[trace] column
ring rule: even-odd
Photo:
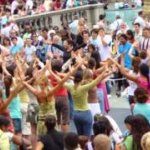
[[[150,17],[150,0],[144,0],[144,13],[145,15],[149,15]]]

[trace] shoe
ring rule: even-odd
[[[116,92],[117,97],[120,97],[121,95],[122,94],[118,91],[119,92]]]
[[[109,94],[107,95],[108,99],[112,97],[111,94]]]

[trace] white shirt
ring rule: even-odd
[[[11,26],[7,26],[1,29],[1,34],[7,37],[10,37],[10,31],[12,30]]]
[[[146,27],[145,26],[145,22],[143,18],[139,16],[135,19],[135,22],[133,23],[139,23],[142,28]]]
[[[142,6],[142,0],[134,0],[135,4],[138,6]]]
[[[109,35],[105,35],[103,39],[106,44],[107,42],[107,46],[105,46],[102,44],[101,37],[98,37],[99,41],[100,41],[99,44],[99,50],[100,56],[102,61],[106,61],[107,59],[111,57],[111,48],[110,44],[112,40],[111,36]]]
[[[1,25],[0,26],[7,24],[8,18],[6,15],[4,16],[2,16],[0,17],[1,21]]]
[[[33,8],[34,3],[33,2],[32,0],[27,0],[26,3],[26,7],[25,5],[26,10],[32,10]]]
[[[96,23],[98,24],[97,25],[100,27],[104,27],[105,29],[105,25],[104,21],[100,21]]]
[[[27,62],[31,62],[32,60],[32,56],[36,50],[35,46],[31,45],[30,47],[25,47],[24,51],[25,53],[26,60]]]
[[[117,19],[111,24],[110,25],[110,29],[113,31],[117,30],[117,28],[118,30],[120,26],[123,22],[124,21],[120,18],[121,19]]]
[[[18,7],[19,3],[15,0],[14,0],[11,5],[11,14],[13,14],[15,9]]]
[[[134,96],[134,93],[137,88],[137,84],[134,82],[130,80],[128,80],[129,85],[128,88],[128,95],[130,96]],[[134,73],[133,70],[130,70],[129,73],[131,75],[137,76],[138,75]]]
[[[17,32],[19,32],[19,28],[17,24],[15,23],[11,23],[10,26],[10,28],[16,31]]]
[[[50,6],[52,2],[51,0],[45,0],[43,5],[44,5],[45,10],[47,11],[51,10],[51,7]]]
[[[74,0],[67,0],[66,7],[67,8],[73,7],[74,3]]]
[[[142,31],[141,29],[139,33],[135,32],[135,38],[139,43],[142,37]]]

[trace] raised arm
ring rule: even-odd
[[[2,105],[0,105],[0,111],[3,110],[5,110],[8,106],[12,100],[19,92],[22,88],[21,84],[20,86],[21,83],[18,83],[16,87],[12,90],[11,90],[9,95],[8,98],[3,101]]]
[[[134,47],[132,46],[129,51],[129,55],[132,60],[134,58],[133,51]]]
[[[104,66],[101,67],[94,71],[96,74],[101,74],[104,70]]]
[[[11,92],[9,96],[6,100],[2,101],[4,102],[0,104],[0,110],[1,112],[7,108],[11,101],[12,101],[13,97],[15,97],[15,94]]]
[[[5,55],[5,54],[9,54],[10,50],[4,46],[0,44],[0,49],[2,50],[2,54]]]
[[[86,90],[87,91],[91,89],[96,86],[96,85],[107,77],[112,74],[111,70],[110,72],[104,68],[103,72],[97,76],[97,78],[90,83],[86,84],[87,85],[82,85],[82,89]]]
[[[16,56],[16,65],[18,70],[19,76],[21,76],[23,79],[25,75],[25,72],[22,67],[19,56]]]
[[[27,89],[33,93],[36,97],[39,97],[39,95],[41,92],[26,82],[24,80],[23,83]]]
[[[117,63],[116,61],[112,59],[113,63],[117,66],[122,74],[128,79],[132,81],[137,83],[138,81],[137,77],[134,76],[128,73],[128,71],[124,68],[125,67],[119,64],[118,65],[118,61]]]
[[[83,60],[79,62],[75,67],[76,68],[72,68],[74,69],[72,70],[67,74],[66,75],[59,83],[59,84],[54,87],[53,88],[49,93],[48,96],[52,96],[56,91],[58,91],[59,88],[62,87],[62,86],[64,83],[65,82],[69,79],[70,76],[74,74],[83,63]]]
[[[56,74],[52,71],[51,60],[47,60],[46,63],[47,70],[48,70],[50,75],[52,75],[59,83],[61,80],[61,78]]]
[[[13,135],[12,140],[15,144],[20,145],[20,146],[24,144],[24,145],[28,146],[31,146],[31,141],[27,140],[27,139],[22,137],[22,136],[17,135]]]
[[[7,76],[11,76],[11,75],[7,69],[6,64],[6,60],[4,59],[2,59],[2,67],[3,71]]]
[[[55,74],[52,70],[49,71],[50,75],[51,75],[56,79],[58,83],[61,82],[61,77],[60,79],[59,75]]]
[[[53,47],[55,47],[64,52],[65,50],[66,49],[62,46],[57,44],[52,44]]]

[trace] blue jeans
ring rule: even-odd
[[[22,130],[21,119],[17,118],[16,119],[12,119],[15,130],[16,135],[17,134],[22,132]]]
[[[90,110],[86,110],[88,111],[74,111],[74,121],[78,134],[78,135],[82,135],[90,137],[91,136],[92,124],[92,115]]]
[[[111,86],[112,88],[110,81],[107,81],[106,84],[107,93],[110,94],[111,94]]]
[[[74,106],[73,101],[72,97],[70,93],[68,93],[69,106],[70,118],[72,120],[74,113],[73,104]]]
[[[103,114],[105,111],[104,97],[104,93],[102,89],[97,88],[97,95],[100,106],[100,109]]]

